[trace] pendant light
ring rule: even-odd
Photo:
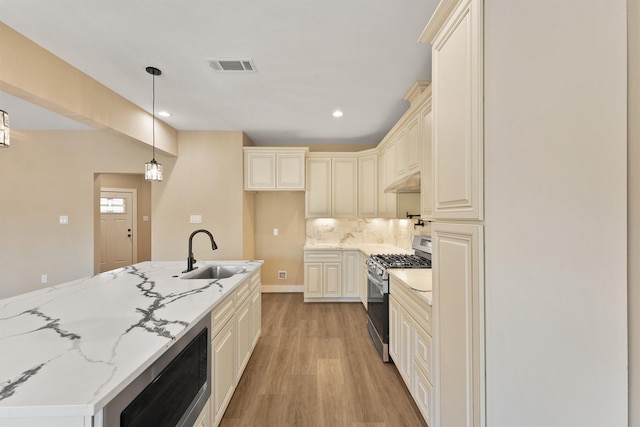
[[[8,113],[0,109],[0,148],[8,148],[10,145],[10,137],[9,118]]]
[[[152,90],[152,116],[153,120],[152,135],[152,144],[153,150],[152,161],[145,163],[145,180],[161,182],[163,180],[162,171],[162,165],[155,160],[155,76],[162,75],[161,70],[150,66],[146,68],[147,73],[151,74],[153,83]]]

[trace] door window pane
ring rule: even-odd
[[[100,214],[122,214],[126,213],[126,206],[124,198],[114,197],[100,197]]]

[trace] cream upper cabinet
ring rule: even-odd
[[[421,151],[421,147],[419,147],[419,112],[414,112],[395,141],[396,149],[396,179],[406,175],[420,171],[420,161],[419,154]]]
[[[483,93],[482,24],[479,0],[466,0],[458,3],[450,16],[437,32],[428,26],[420,40],[432,43],[433,156],[434,201],[433,217],[437,219],[483,219]]]
[[[395,218],[397,214],[397,195],[394,193],[385,193],[384,190],[388,185],[389,179],[388,169],[394,167],[395,167],[395,150],[391,150],[394,148],[387,145],[380,150],[378,160],[378,216],[384,218]]]
[[[420,111],[419,117],[420,123],[419,142],[422,148],[421,177],[421,219],[431,219],[433,216],[433,167],[432,144],[433,116],[431,100],[425,103]]]
[[[358,159],[354,157],[347,157],[343,158],[339,157],[337,158],[332,158],[332,173],[331,177],[332,187],[332,217],[358,217]]]
[[[308,157],[306,161],[306,191],[305,195],[306,215],[307,218],[321,217],[332,217],[331,200],[332,202],[331,158],[325,157]]]
[[[377,217],[378,211],[377,176],[378,172],[377,168],[378,160],[378,156],[375,149],[373,150],[368,150],[366,154],[359,153],[358,162],[358,216],[362,218],[370,218]]]
[[[259,147],[244,147],[245,190],[258,191],[305,191],[305,158],[308,148]]]
[[[306,213],[306,218],[329,217],[358,217],[358,159],[355,154],[333,153],[323,153],[319,156],[309,155],[307,161]]]

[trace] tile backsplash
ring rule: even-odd
[[[334,218],[324,218],[320,219],[306,219],[306,244],[346,244],[369,243],[384,243],[393,245],[404,249],[411,250],[412,239],[415,234],[430,235],[430,223],[426,223],[424,227],[414,227],[415,220],[404,219]]]

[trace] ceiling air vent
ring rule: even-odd
[[[212,69],[219,72],[255,72],[256,68],[254,63],[252,59],[248,58],[207,58],[206,60],[208,61]]]

